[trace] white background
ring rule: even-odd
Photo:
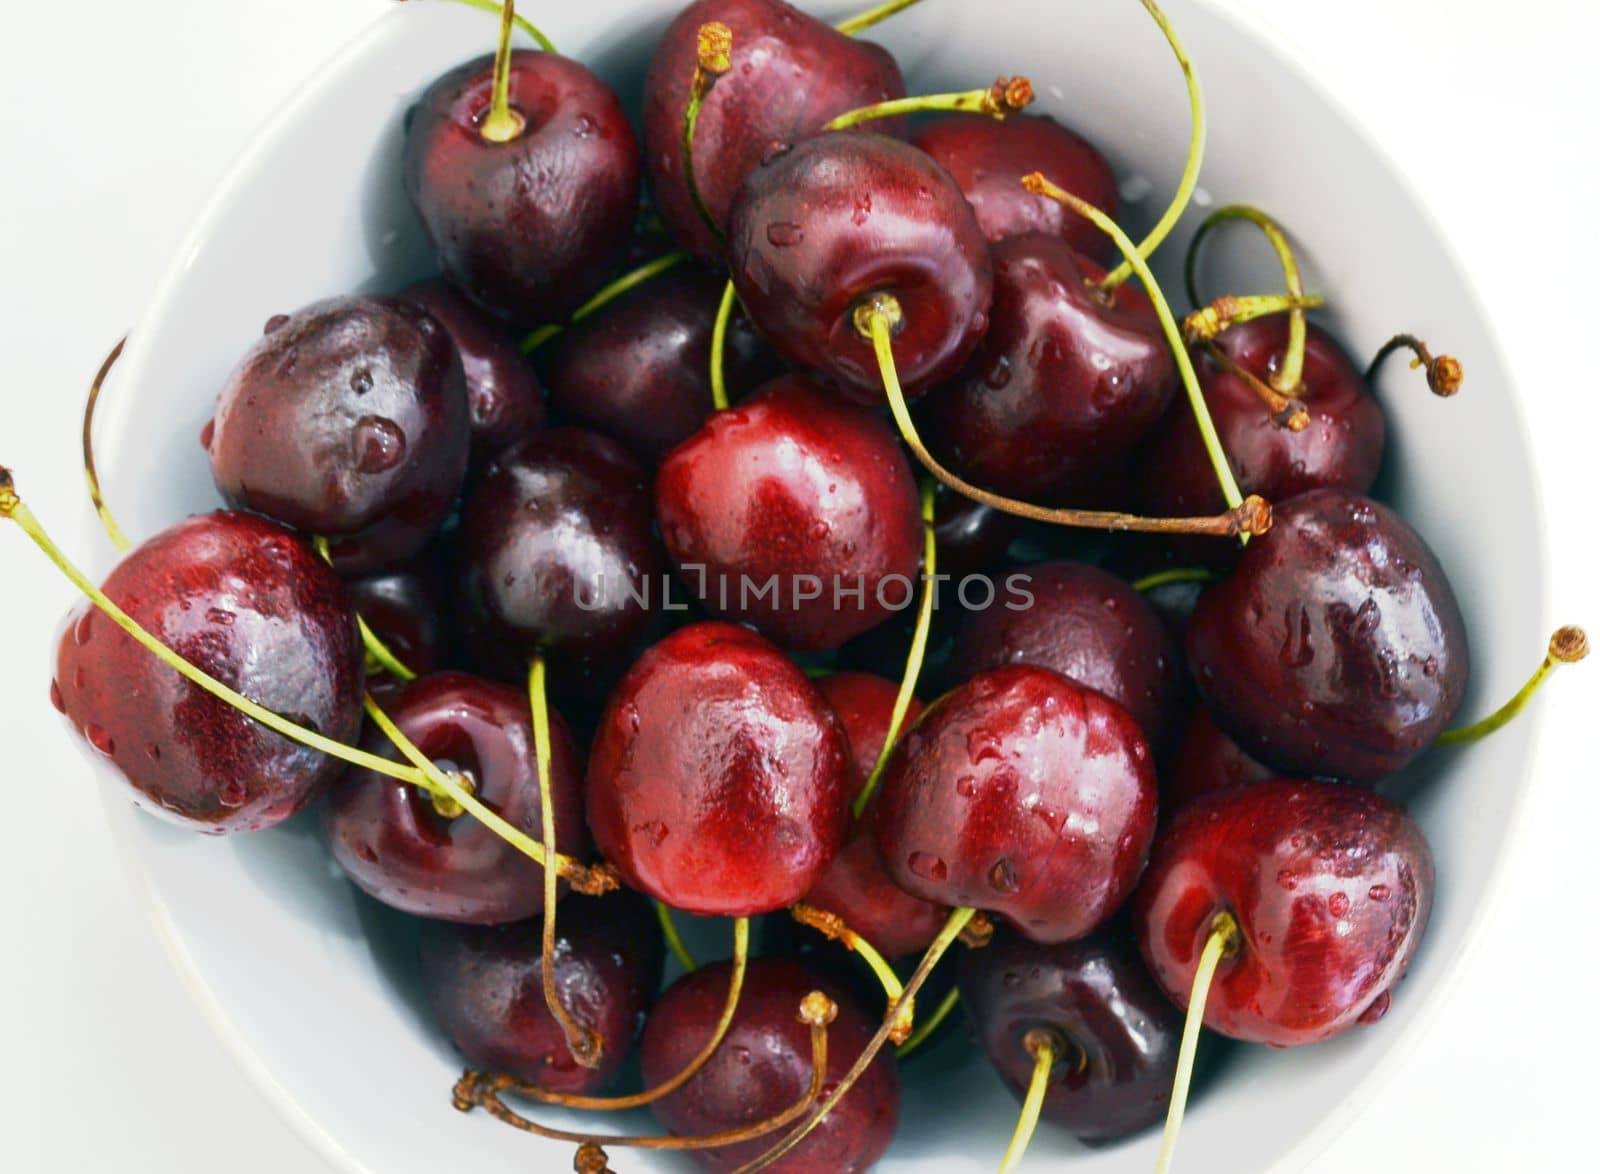
[[[0,460],[15,468],[35,512],[73,534],[82,492],[76,442],[81,395],[102,353],[128,325],[200,203],[252,129],[316,66],[392,0],[3,0],[0,22]],[[267,1107],[188,1004],[115,858],[96,794],[78,771],[46,701],[48,648],[68,591],[13,533],[0,532],[0,739],[5,754],[0,862],[6,916],[0,986],[0,1168],[25,1171],[320,1171],[319,1160]],[[1529,409],[1547,483],[1558,613],[1600,634],[1594,500],[1599,389],[1589,276],[1597,270],[1595,127],[1600,115],[1600,7],[1583,0],[1342,0],[1339,4],[1231,0],[1301,46],[1305,61],[1397,152],[1473,271],[1498,322]],[[1534,790],[1513,863],[1464,978],[1448,992],[1420,1048],[1358,1121],[1311,1170],[1555,1170],[1593,1147],[1600,959],[1594,901],[1600,786],[1593,735],[1600,683],[1600,661],[1556,678]]]

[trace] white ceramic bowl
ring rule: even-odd
[[[1477,681],[1512,679],[1542,638],[1547,560],[1522,419],[1488,323],[1446,241],[1379,151],[1284,50],[1236,22],[1211,0],[1169,0],[1209,97],[1212,131],[1203,202],[1249,200],[1282,216],[1302,246],[1312,288],[1334,294],[1336,330],[1362,356],[1399,328],[1445,341],[1466,360],[1470,391],[1444,406],[1410,374],[1385,381],[1384,400],[1394,427],[1385,490],[1436,548],[1468,612]],[[114,783],[107,789],[134,871],[147,885],[166,937],[199,1003],[268,1096],[341,1170],[389,1173],[459,1169],[488,1174],[569,1168],[570,1153],[449,1108],[457,1063],[413,989],[406,933],[342,881],[307,819],[267,834],[207,840],[133,813]],[[409,3],[386,15],[343,51],[255,136],[199,221],[139,324],[98,425],[104,483],[124,526],[137,539],[216,501],[196,434],[223,379],[270,315],[337,292],[394,287],[430,268],[398,179],[403,111],[436,74],[491,47],[493,18],[451,5]],[[1419,1030],[1424,1010],[1456,966],[1503,858],[1535,731],[1526,720],[1466,755],[1431,757],[1408,792],[1437,854],[1439,891],[1429,936],[1387,1019],[1330,1044],[1285,1054],[1242,1048],[1190,1113],[1182,1148],[1183,1169],[1246,1172],[1297,1166],[1358,1110]],[[1089,134],[1130,182],[1130,225],[1141,227],[1171,192],[1184,158],[1188,121],[1180,78],[1162,40],[1136,0],[933,0],[871,33],[898,52],[914,92],[980,85],[1002,72],[1031,75],[1044,108]],[[1016,1109],[979,1056],[952,1047],[916,1075],[887,1170],[993,1168]],[[676,0],[591,0],[580,6],[540,5],[550,36],[635,98],[644,60]],[[1081,1174],[1150,1170],[1154,1139],[1088,1152],[1046,1126],[1033,1146],[1034,1166],[1068,1155]],[[1276,287],[1267,250],[1242,231],[1211,252],[1208,285],[1216,291]],[[678,1160],[618,1153],[624,1169],[672,1168]],[[1175,295],[1174,268],[1197,211],[1161,259]],[[1469,713],[1488,702],[1481,686],[1468,697]]]

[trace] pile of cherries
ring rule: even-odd
[[[554,48],[510,49],[520,19],[504,4],[499,51],[429,85],[407,123],[403,174],[443,275],[389,296],[339,296],[272,319],[222,389],[201,440],[226,509],[187,519],[130,550],[62,635],[50,697],[150,812],[207,833],[260,831],[316,804],[334,860],[365,895],[422,920],[419,975],[440,1024],[468,1064],[454,1104],[575,1145],[578,1170],[602,1171],[617,1146],[686,1149],[711,1169],[868,1169],[893,1140],[905,1062],[956,1008],[1025,1109],[1004,1169],[1016,1164],[1038,1117],[1099,1144],[1169,1121],[1168,1163],[1200,1033],[1281,1047],[1318,1042],[1382,1017],[1425,932],[1436,876],[1424,835],[1380,785],[1440,741],[1461,703],[1470,664],[1463,616],[1439,562],[1401,516],[1368,496],[1384,456],[1384,411],[1361,367],[1319,326],[1279,226],[1251,208],[1214,215],[1259,224],[1284,259],[1285,292],[1222,297],[1177,325],[1143,262],[1187,204],[1199,150],[1166,222],[1137,250],[1116,227],[1117,181],[1096,147],[1049,117],[1029,115],[1026,80],[913,100],[891,54],[855,35],[914,0],[899,0],[836,29],[778,0],[694,0],[666,30],[645,76],[642,140],[608,85]],[[650,1105],[666,1134],[634,1139],[551,1129],[506,1099],[586,1110]],[[733,957],[696,967],[677,935],[672,912],[733,919]],[[0,509],[70,570],[3,475]],[[1460,385],[1459,367],[1404,339],[1441,393]],[[1541,669],[1582,655],[1581,632],[1563,630]],[[602,1095],[636,1053],[643,1091]],[[687,973],[661,992],[669,944]],[[1112,532],[1087,562],[1081,526]],[[1142,0],[1186,66],[1165,16]]]

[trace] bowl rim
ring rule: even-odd
[[[1438,1009],[1466,969],[1466,961],[1481,945],[1489,912],[1525,832],[1534,765],[1540,756],[1545,706],[1537,699],[1521,720],[1527,724],[1529,753],[1523,759],[1510,803],[1506,830],[1485,869],[1484,898],[1473,910],[1426,997],[1375,1058],[1365,1077],[1322,1113],[1315,1124],[1272,1165],[1274,1172],[1300,1170],[1329,1148],[1384,1087],[1431,1027]],[[133,881],[171,964],[202,1017],[253,1086],[280,1118],[321,1157],[340,1174],[380,1174],[347,1150],[314,1112],[283,1086],[224,1007],[222,998],[206,979],[139,854],[136,829],[144,816],[125,803],[113,802],[110,788],[100,787],[100,802],[105,807],[119,866]],[[1533,451],[1525,400],[1516,393],[1519,381],[1498,327],[1457,247],[1394,148],[1376,134],[1370,124],[1304,64],[1299,45],[1270,20],[1234,9],[1223,0],[1187,0],[1243,39],[1278,57],[1292,74],[1336,114],[1389,173],[1430,230],[1447,262],[1463,277],[1462,294],[1485,328],[1476,345],[1508,374],[1509,407],[1517,441],[1525,451]],[[183,282],[190,264],[250,173],[255,159],[281,138],[307,107],[315,106],[325,90],[390,24],[409,17],[402,7],[396,5],[376,15],[343,42],[253,131],[217,180],[154,286],[129,335],[119,382],[139,383],[145,363],[138,324],[163,317]],[[1525,521],[1541,568],[1549,568],[1551,551],[1543,480],[1536,475],[1531,486],[1531,515]],[[1534,605],[1545,628],[1552,612],[1552,586],[1544,576]],[[81,532],[98,542],[101,525],[93,507],[84,505]]]

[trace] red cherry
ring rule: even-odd
[[[1206,795],[1274,777],[1276,772],[1252,758],[1219,728],[1203,706],[1195,706],[1169,769],[1161,776],[1163,817]]]
[[[407,568],[348,581],[347,587],[352,602],[364,621],[396,658],[414,673],[426,676],[442,666],[449,653],[447,633],[435,575],[432,569],[414,564]]]

